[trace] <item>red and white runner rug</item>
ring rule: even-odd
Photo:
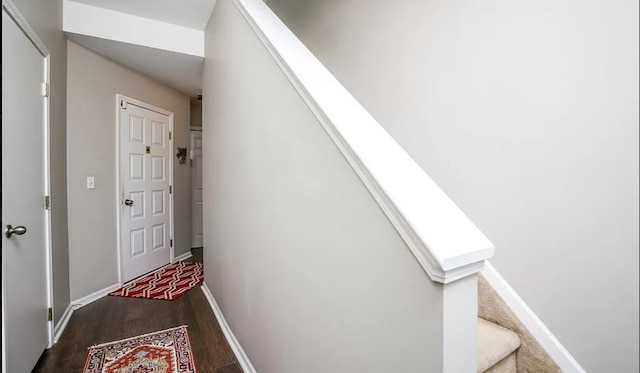
[[[110,293],[108,295],[117,296],[139,298],[174,300],[178,298],[191,289],[202,284],[204,279],[202,263],[180,261],[168,266],[160,269],[128,284],[121,288]]]
[[[83,371],[83,373],[191,373],[196,373],[193,353],[187,331],[187,325],[174,328],[90,347]]]

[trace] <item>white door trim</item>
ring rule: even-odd
[[[47,86],[47,90],[50,85],[50,52],[11,0],[2,0],[2,9],[15,21],[17,25],[34,45],[43,57],[45,61],[44,82]],[[53,274],[52,255],[51,209],[44,209],[45,216],[46,264],[47,271],[46,275],[47,285],[47,301],[48,307],[53,309],[53,282],[52,278]],[[44,120],[44,146],[45,196],[51,196],[50,177],[50,94],[45,97]],[[48,321],[48,348],[54,345],[54,321]],[[6,361],[6,351],[2,347],[2,367],[4,372]],[[4,327],[2,329],[2,337],[3,347],[7,344]],[[5,322],[4,308],[2,308],[2,322]],[[4,296],[5,292],[3,289],[2,293]]]
[[[169,146],[170,151],[169,172],[170,185],[173,187],[174,183],[173,174],[173,160],[172,156],[173,152],[174,113],[141,101],[120,94],[116,94],[115,111],[116,109],[116,129],[115,133],[116,139],[116,197],[117,241],[117,251],[118,283],[120,287],[123,286],[123,261],[121,253],[121,237],[122,231],[121,226],[122,222],[121,211],[121,202],[123,186],[123,181],[121,177],[120,160],[120,152],[121,148],[120,139],[120,102],[123,101],[127,103],[168,116],[169,118],[169,129],[170,133]],[[169,194],[170,234],[170,239],[174,240],[174,191]],[[173,245],[170,246],[170,257],[171,263],[175,262]]]

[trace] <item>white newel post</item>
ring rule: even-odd
[[[444,284],[443,299],[443,373],[459,373],[476,372],[477,336],[477,273],[456,281],[445,285]]]

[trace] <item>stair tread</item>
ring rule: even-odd
[[[496,324],[480,318],[478,318],[478,325],[477,342],[478,346],[477,363],[478,372],[483,372],[496,364],[519,348],[521,344],[520,337],[513,331]]]

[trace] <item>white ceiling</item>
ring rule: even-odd
[[[202,92],[202,70],[203,58],[195,56],[132,44],[72,33],[66,33],[69,39],[96,52],[144,74],[162,83],[175,88],[191,97],[195,97]]]
[[[129,14],[199,30],[204,30],[214,7],[216,0],[73,0],[76,2]]]

